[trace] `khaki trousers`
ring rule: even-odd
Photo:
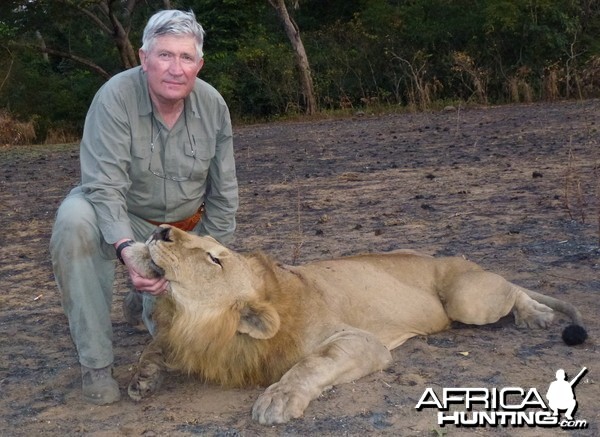
[[[68,319],[70,332],[78,353],[80,363],[86,367],[95,368],[105,367],[113,363],[111,310],[115,272],[116,256],[114,247],[104,241],[99,229],[94,208],[84,197],[80,189],[76,187],[63,201],[57,212],[50,243],[50,251],[55,279],[61,295],[63,309]],[[129,215],[136,241],[145,241],[155,228],[155,226],[138,217]],[[155,298],[149,294],[143,293],[143,319],[150,332],[155,332],[151,316]]]

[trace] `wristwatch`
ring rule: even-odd
[[[134,244],[134,240],[127,240],[121,243],[120,243],[116,249],[116,255],[119,261],[123,264],[125,264],[125,263],[122,257],[122,252],[125,248],[130,246]]]

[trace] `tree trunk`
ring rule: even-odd
[[[119,2],[115,2],[114,0],[106,0],[106,2],[100,5],[102,10],[108,17],[112,26],[112,36],[119,52],[123,67],[127,69],[137,66],[139,63],[134,49],[129,38],[129,28],[125,29],[116,14],[113,8],[115,6],[120,6]],[[127,5],[128,18],[130,17],[136,2],[130,2]]]
[[[301,39],[299,30],[296,24],[289,15],[285,4],[285,0],[269,0],[269,3],[274,7],[294,50],[296,60],[296,64],[300,74],[300,83],[304,100],[305,109],[306,113],[310,115],[315,113],[317,109],[316,101],[314,93],[314,86],[308,59],[304,46]]]
[[[38,41],[44,62],[47,64],[49,63],[49,57],[47,52],[46,51],[46,44],[44,39],[39,30],[35,30],[35,36]]]

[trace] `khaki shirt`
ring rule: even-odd
[[[81,189],[87,199],[95,208],[101,233],[107,243],[112,244],[123,238],[134,238],[127,213],[158,222],[172,222],[184,219],[194,214],[204,201],[205,211],[199,229],[199,234],[208,234],[224,243],[230,239],[236,227],[235,216],[238,205],[238,191],[233,150],[232,128],[229,112],[224,99],[212,86],[197,78],[193,92],[185,99],[185,110],[170,131],[157,113],[153,111],[148,91],[146,75],[139,66],[116,75],[99,89],[88,111],[80,148],[81,172]]]

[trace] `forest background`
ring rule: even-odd
[[[156,11],[164,8],[192,9],[207,32],[205,43],[205,66],[199,75],[222,92],[236,121],[253,121],[341,111],[350,113],[401,110],[423,110],[455,104],[494,104],[591,98],[600,96],[600,0],[194,0],[3,0],[0,5],[0,144],[73,141],[80,134],[88,105],[99,87],[114,74],[138,64],[137,52],[146,20]]]

